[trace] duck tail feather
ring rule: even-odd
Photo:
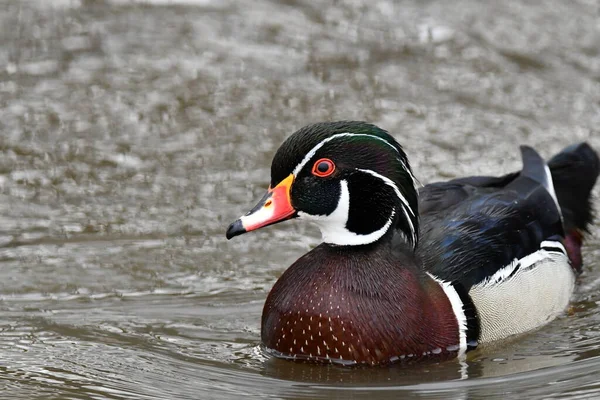
[[[568,232],[577,230],[581,233],[589,231],[589,226],[594,218],[594,211],[592,205],[592,190],[600,172],[600,160],[597,154],[588,143],[584,142],[567,147],[550,159],[548,163],[552,176],[557,198],[560,205],[564,221],[565,230]]]

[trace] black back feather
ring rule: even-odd
[[[482,281],[513,261],[521,258],[538,250],[541,242],[551,237],[564,235],[560,213],[550,192],[548,178],[544,161],[532,148],[521,147],[524,167],[520,172],[498,177],[470,177],[427,185],[420,190],[421,230],[421,244],[417,251],[427,270],[442,279],[461,283],[467,290],[473,285]]]

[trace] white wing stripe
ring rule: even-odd
[[[476,285],[486,286],[498,284],[505,280],[514,273],[515,269],[520,268],[524,270],[531,268],[541,261],[555,257],[556,253],[567,255],[567,253],[564,247],[559,241],[546,241],[541,242],[539,250],[526,256],[521,259],[516,259],[506,266],[500,269],[495,273]]]

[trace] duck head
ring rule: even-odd
[[[350,121],[311,124],[297,131],[284,142],[275,154],[271,167],[271,183],[267,192],[254,208],[230,225],[226,234],[228,239],[241,234],[293,218],[307,219],[316,222],[320,229],[325,243],[338,246],[355,246],[373,243],[396,232],[401,234],[409,245],[414,248],[418,239],[418,211],[416,182],[403,149],[394,138],[385,131],[369,123]]]

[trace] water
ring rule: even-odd
[[[283,139],[307,122],[362,118],[388,129],[405,146],[418,178],[424,183],[474,173],[503,173],[519,168],[518,143],[533,144],[545,157],[574,142],[586,140],[600,150],[600,9],[596,1],[502,2],[494,5],[475,1],[279,1],[158,1],[154,4],[126,1],[60,0],[2,0],[0,4],[0,381],[3,398],[216,399],[265,396],[288,399],[369,398],[600,398],[600,344],[600,223],[596,224],[584,250],[585,270],[569,311],[558,320],[533,333],[470,354],[468,360],[374,369],[310,366],[268,358],[259,347],[261,309],[268,290],[286,267],[320,241],[316,228],[299,222],[282,224],[227,242],[223,236],[228,224],[255,203],[268,184],[270,159]]]

